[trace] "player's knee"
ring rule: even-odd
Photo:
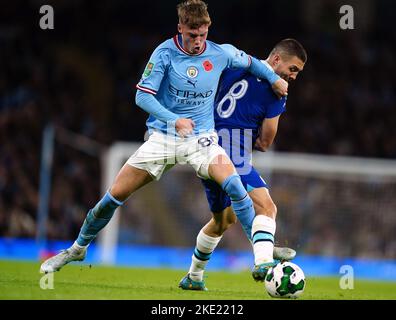
[[[264,215],[269,217],[275,220],[276,218],[277,213],[277,209],[276,205],[272,202],[268,202],[270,203],[262,204],[255,204],[255,209],[256,215]]]
[[[117,184],[112,184],[114,185],[110,188],[109,192],[113,198],[117,199],[118,201],[123,202],[129,197],[129,192],[128,192],[122,188]]]
[[[227,180],[229,176],[237,174],[234,166],[228,156],[220,154],[212,161],[208,167],[208,175],[215,181],[220,184],[221,182]]]

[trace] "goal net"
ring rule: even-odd
[[[254,154],[253,163],[270,187],[270,193],[278,209],[277,220],[276,243],[296,248],[300,254],[348,257],[383,258],[396,259],[396,161],[387,160],[272,152]],[[177,165],[156,182],[151,183],[135,193],[115,215],[110,223],[100,234],[101,260],[106,263],[114,262],[115,250],[118,244],[144,244],[183,247],[191,247],[195,245],[196,236],[201,228],[211,217],[203,188],[193,169],[187,165]],[[118,171],[128,158],[139,146],[138,144],[118,142],[110,147],[104,158],[103,165],[103,193],[110,186]],[[219,246],[229,250],[252,250],[239,223],[226,232]]]

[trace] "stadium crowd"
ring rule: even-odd
[[[0,237],[35,237],[36,231],[41,149],[43,128],[49,123],[90,138],[106,146],[117,140],[142,141],[145,131],[146,114],[134,104],[135,88],[152,49],[176,32],[174,5],[159,1],[156,10],[150,11],[143,2],[105,2],[98,5],[91,1],[56,1],[54,30],[41,30],[38,26],[39,13],[36,2],[14,1],[0,12]],[[396,63],[394,59],[396,31],[387,19],[386,1],[376,1],[374,21],[370,28],[345,31],[339,30],[336,6],[334,26],[329,26],[329,10],[320,11],[325,18],[313,25],[306,22],[301,8],[305,1],[296,1],[287,4],[295,9],[280,13],[277,8],[265,8],[269,15],[265,21],[258,19],[264,4],[252,1],[250,10],[241,2],[233,1],[233,10],[222,10],[219,4],[208,1],[213,20],[209,39],[222,43],[232,43],[264,59],[272,45],[282,38],[295,37],[307,48],[308,62],[299,82],[291,84],[287,112],[282,116],[274,150],[282,151],[396,159],[396,153],[396,84],[392,76],[396,71]],[[99,199],[101,171],[98,155],[83,152],[56,140],[53,167],[48,235],[49,239],[71,239],[75,237],[88,208]],[[330,251],[335,254],[345,251],[337,250],[343,247],[342,234],[323,231],[329,221],[324,218],[321,227],[312,228],[311,252],[317,253],[312,247],[323,234],[328,234],[336,248]],[[376,241],[380,247],[384,240],[384,234],[378,229]],[[360,256],[361,252],[357,249],[344,253]],[[276,32],[267,31],[281,20]],[[383,252],[383,256],[395,258],[394,254]],[[396,203],[389,202],[390,207],[396,208]],[[360,190],[356,190],[355,198],[359,197]],[[257,27],[257,21],[264,24]]]

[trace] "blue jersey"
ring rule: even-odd
[[[256,169],[251,165],[251,156],[253,145],[259,134],[259,130],[264,119],[275,117],[285,111],[286,98],[279,99],[274,93],[268,81],[264,80],[260,80],[246,71],[240,70],[231,70],[227,69],[223,74],[221,78],[215,102],[215,126],[220,138],[219,142],[229,155],[237,170],[245,189],[249,192],[257,188],[268,188],[267,184]],[[207,198],[211,211],[215,213],[220,212],[231,205],[231,201],[228,195],[215,181],[209,180],[201,180],[205,188]]]
[[[236,167],[246,165],[246,160],[251,158],[253,147],[264,119],[276,117],[285,111],[286,97],[279,99],[273,91],[268,81],[259,79],[254,76],[246,70],[234,70],[228,69],[223,72],[218,89],[215,101],[215,127],[219,135],[222,147],[226,150]]]
[[[137,88],[142,91],[154,94],[163,107],[180,117],[192,119],[195,123],[194,134],[210,131],[214,130],[213,106],[218,84],[222,71],[227,68],[249,68],[251,61],[251,57],[231,45],[219,45],[207,40],[201,52],[194,55],[190,54],[183,49],[181,34],[164,42],[155,49],[148,62]],[[159,130],[165,133],[175,133],[173,128],[169,128],[166,123],[150,115],[146,123],[150,131]]]

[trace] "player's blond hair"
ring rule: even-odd
[[[197,29],[204,25],[211,26],[211,20],[207,8],[207,4],[200,0],[187,0],[177,5],[177,10],[179,19],[179,23],[187,26],[192,29]]]

